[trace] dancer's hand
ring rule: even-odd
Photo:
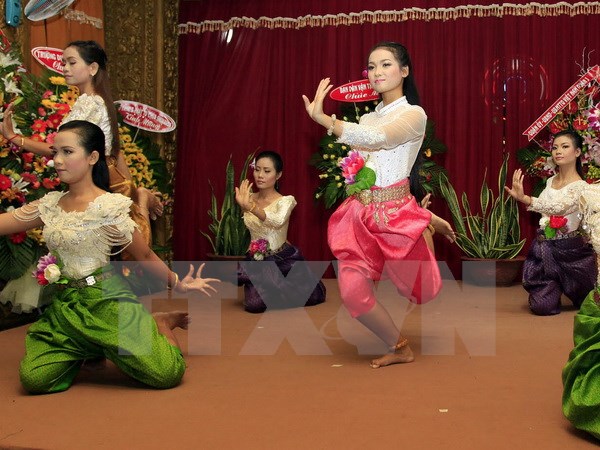
[[[4,110],[3,120],[1,130],[2,135],[7,139],[9,139],[15,136],[15,133],[12,121],[14,107],[14,103],[12,103]]]
[[[210,290],[216,293],[218,291],[209,283],[221,282],[221,280],[214,278],[202,278],[202,271],[206,263],[202,263],[199,267],[195,277],[194,276],[194,267],[191,263],[190,268],[186,276],[174,286],[175,292],[184,293],[191,291],[199,291],[210,297]]]
[[[236,201],[239,205],[244,211],[248,211],[253,207],[253,202],[251,198],[252,190],[252,183],[247,179],[242,181],[239,188],[237,186],[235,189],[235,197]]]
[[[526,203],[526,197],[527,197],[524,193],[523,183],[524,175],[521,169],[517,169],[513,174],[512,185],[511,189],[507,186],[504,187],[505,191],[518,201]]]
[[[311,102],[306,95],[302,95],[307,113],[314,121],[324,126],[326,125],[327,117],[323,111],[323,103],[326,96],[333,86],[330,82],[330,78],[326,78],[321,80],[317,88],[313,101]]]
[[[427,193],[423,198],[420,203],[420,205],[422,208],[429,209],[427,208],[431,205],[430,196],[431,198],[431,193]]]

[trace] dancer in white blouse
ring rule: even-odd
[[[287,235],[291,213],[297,203],[294,197],[290,195],[282,196],[279,192],[279,184],[283,171],[283,160],[277,152],[263,151],[256,156],[253,169],[253,177],[257,192],[252,192],[253,184],[245,179],[236,190],[236,200],[244,212],[244,221],[250,232],[252,241],[246,260],[273,261],[275,265],[269,263],[247,265],[247,270],[242,263],[238,276],[238,282],[245,287],[244,307],[247,312],[260,313],[268,309],[308,306],[319,304],[325,301],[326,291],[324,284],[313,275],[303,263],[304,257],[298,248],[287,241]],[[289,272],[294,268],[294,277],[288,277]]]
[[[410,58],[404,46],[391,42],[382,42],[372,49],[368,58],[368,78],[374,89],[381,94],[382,100],[374,112],[361,117],[359,124],[343,121],[323,113],[323,100],[332,87],[329,78],[321,80],[312,103],[303,95],[306,110],[311,118],[337,136],[339,142],[349,144],[367,160],[376,174],[375,185],[352,196],[342,203],[329,220],[328,241],[334,255],[339,261],[338,280],[342,299],[350,313],[381,339],[392,352],[370,362],[374,368],[391,364],[412,362],[414,358],[407,339],[403,337],[386,309],[375,298],[371,281],[387,277],[393,281],[400,293],[414,303],[422,303],[430,300],[438,294],[442,284],[431,241],[432,231],[437,230],[453,242],[454,234],[449,224],[417,204],[415,197],[421,190],[416,163],[425,132],[426,114],[419,105],[419,97],[414,83]]]
[[[185,365],[173,328],[187,328],[187,312],[175,312],[150,315],[138,301],[125,280],[110,268],[109,259],[115,246],[124,246],[139,261],[148,262],[144,267],[158,279],[163,279],[166,285],[180,292],[196,290],[208,295],[215,288],[210,284],[218,280],[201,278],[202,265],[195,278],[193,266],[181,282],[146,244],[129,214],[131,200],[120,194],[108,192],[108,174],[104,150],[104,135],[99,127],[87,121],[72,121],[61,126],[53,145],[55,168],[69,188],[67,192],[51,192],[42,198],[0,216],[0,234],[5,235],[43,226],[44,239],[57,262],[50,264],[38,276],[41,282],[57,287],[52,302],[37,321],[29,328],[26,339],[26,353],[20,368],[21,383],[30,393],[51,393],[68,389],[85,360],[107,357],[128,375],[152,387],[169,388],[178,384],[185,370]]]
[[[579,201],[582,191],[589,185],[584,181],[581,159],[582,138],[575,131],[563,131],[554,136],[552,147],[552,156],[559,172],[548,179],[545,188],[538,198],[525,195],[523,187],[523,174],[520,168],[513,173],[512,188],[505,187],[506,191],[517,200],[527,205],[528,209],[542,214],[538,234],[531,247],[523,268],[523,286],[529,293],[529,305],[532,312],[539,315],[551,315],[560,313],[561,297],[563,292],[578,308],[594,286],[596,277],[596,258],[592,248],[580,231],[580,220]]]

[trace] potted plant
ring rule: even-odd
[[[498,192],[496,196],[489,187],[484,177],[479,197],[480,213],[475,214],[472,209],[466,193],[462,193],[462,210],[455,191],[445,175],[441,176],[440,190],[449,207],[457,236],[456,243],[465,255],[463,261],[491,262],[495,264],[469,264],[464,266],[477,271],[479,265],[480,272],[474,273],[463,273],[463,279],[478,284],[488,285],[495,279],[496,285],[509,285],[513,283],[522,265],[525,258],[518,256],[527,240],[521,238],[519,219],[519,211],[517,203],[504,189],[507,171],[509,155],[505,154],[498,176]],[[490,270],[493,265],[496,270]]]
[[[235,173],[231,155],[225,171],[225,191],[220,206],[210,179],[209,184],[211,188],[211,207],[207,212],[212,221],[209,225],[209,233],[201,232],[209,241],[213,249],[213,253],[207,255],[210,260],[242,259],[249,247],[250,241],[250,234],[244,223],[241,209],[235,200]],[[254,152],[246,158],[237,186],[246,178],[249,164],[254,157]]]

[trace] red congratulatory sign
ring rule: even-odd
[[[62,60],[63,50],[55,48],[47,47],[36,47],[31,50],[32,56],[41,64],[45,67],[63,76],[63,67]]]
[[[176,123],[169,115],[155,108],[148,105],[132,101],[124,100],[119,100],[114,103],[118,105],[119,111],[123,117],[124,122],[135,127],[148,131],[163,133],[170,132],[176,128]]]
[[[345,84],[334,89],[330,93],[330,97],[334,100],[345,102],[361,102],[377,100],[379,99],[379,95],[372,87],[368,79],[364,79]]]

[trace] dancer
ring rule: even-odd
[[[561,295],[565,294],[578,308],[586,296],[594,287],[596,270],[596,258],[592,248],[580,231],[579,199],[582,191],[588,186],[584,179],[581,160],[582,137],[574,131],[562,131],[554,136],[552,146],[552,157],[557,167],[558,173],[547,180],[546,186],[538,198],[525,195],[523,187],[523,174],[520,168],[513,173],[512,188],[505,187],[506,191],[517,200],[527,205],[529,210],[541,213],[540,227],[523,266],[523,285],[529,294],[529,308],[535,315],[553,315],[561,312]]]
[[[254,182],[257,189],[257,193],[252,193],[253,184],[245,179],[236,190],[236,201],[244,212],[244,222],[250,231],[252,242],[246,260],[274,261],[276,265],[262,263],[256,272],[241,268],[238,274],[238,282],[244,285],[245,296],[244,305],[246,311],[254,313],[262,313],[268,308],[283,308],[293,306],[311,306],[324,302],[326,294],[325,286],[320,280],[304,304],[298,304],[289,293],[302,292],[302,286],[295,284],[297,279],[314,286],[312,273],[301,274],[296,271],[305,269],[300,265],[294,272],[294,281],[287,276],[298,261],[305,261],[299,249],[287,242],[287,234],[291,212],[297,203],[292,195],[281,196],[278,186],[283,170],[283,160],[277,152],[265,151],[256,156],[253,170]],[[268,295],[266,302],[262,297]],[[255,265],[248,268],[254,269]]]
[[[376,174],[375,185],[346,199],[329,219],[328,240],[330,248],[339,262],[338,277],[341,296],[350,313],[384,342],[392,352],[371,361],[372,368],[414,361],[414,356],[406,338],[402,336],[388,312],[374,297],[372,281],[387,275],[394,283],[400,293],[414,303],[425,303],[437,296],[442,284],[432,245],[431,235],[436,229],[452,242],[455,237],[449,223],[418,205],[413,194],[422,190],[419,184],[417,161],[420,147],[424,138],[426,114],[419,104],[418,92],[414,83],[410,58],[405,46],[392,42],[381,42],[371,50],[368,57],[368,78],[373,88],[381,95],[382,101],[373,112],[362,116],[359,124],[343,121],[323,113],[323,100],[332,87],[329,77],[320,81],[313,102],[303,95],[306,110],[310,117],[338,137],[338,141],[348,144],[373,166]]]
[[[43,226],[44,239],[58,262],[54,265],[48,265],[39,276],[56,288],[52,302],[37,321],[27,330],[26,353],[20,368],[21,383],[29,393],[51,393],[68,389],[85,360],[104,357],[111,360],[128,375],[152,387],[169,388],[178,384],[185,370],[185,364],[173,328],[187,328],[187,312],[175,312],[150,315],[137,300],[125,280],[111,270],[109,262],[114,247],[123,246],[157,278],[165,280],[165,285],[181,292],[193,290],[209,295],[215,288],[210,284],[220,280],[201,277],[202,264],[194,278],[194,268],[180,281],[147,245],[129,214],[131,200],[121,194],[109,193],[104,134],[98,126],[89,122],[74,120],[62,125],[53,144],[55,168],[68,188],[66,192],[52,191],[42,198],[8,213],[0,215],[0,234],[5,235]]]
[[[562,402],[563,412],[566,418],[577,428],[585,431],[600,439],[600,418],[598,414],[600,407],[600,392],[598,388],[600,381],[600,274],[597,276],[595,288],[589,292],[575,318],[573,332],[574,348],[570,353],[568,361],[562,372],[563,391]],[[580,200],[580,207],[585,225],[590,236],[592,245],[597,257],[600,255],[600,185],[591,185],[583,188]]]
[[[110,185],[112,192],[118,192],[133,199],[132,216],[149,245],[151,244],[151,235],[150,220],[163,214],[163,204],[154,193],[143,187],[135,188],[128,168],[120,148],[118,132],[117,114],[113,104],[107,68],[108,59],[103,48],[96,41],[75,41],[68,44],[62,57],[64,75],[66,83],[79,88],[79,95],[69,114],[63,118],[63,123],[73,120],[86,120],[96,124],[102,129],[105,135],[107,161],[109,166]],[[3,136],[24,150],[40,155],[51,156],[51,144],[37,141],[14,132],[12,120],[14,105],[10,103],[5,112],[2,129]]]

